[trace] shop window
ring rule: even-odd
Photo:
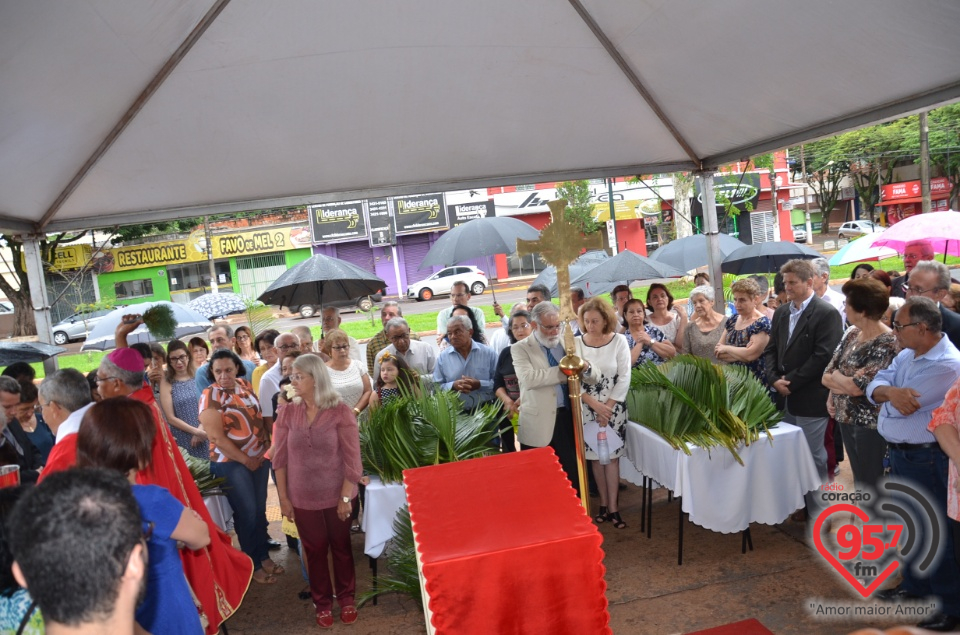
[[[148,279],[141,279],[115,283],[114,288],[116,299],[126,299],[149,296],[153,296],[153,291],[152,280]]]

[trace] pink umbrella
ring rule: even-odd
[[[960,256],[960,213],[953,210],[914,215],[899,222],[882,232],[873,242],[873,246],[888,246],[903,254],[908,243],[917,240],[925,240],[931,243],[935,252],[947,255]]]

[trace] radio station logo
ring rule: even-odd
[[[814,545],[822,557],[864,598],[868,598],[909,559],[918,575],[923,576],[942,555],[940,548],[945,529],[942,520],[927,497],[915,488],[903,483],[888,481],[882,483],[883,497],[875,502],[869,492],[846,493],[826,484],[820,494],[823,501],[836,503],[823,510],[816,519],[813,529]],[[861,521],[848,522],[840,527],[835,536],[835,544],[825,542],[823,527],[828,519],[849,519],[850,514]],[[865,503],[862,508],[853,503]]]

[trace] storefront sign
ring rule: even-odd
[[[881,200],[885,202],[892,202],[907,199],[913,199],[922,196],[922,188],[920,180],[906,182],[894,183],[882,186],[881,193]],[[948,198],[951,191],[952,185],[948,178],[944,177],[930,179],[931,198]]]
[[[84,266],[88,261],[92,253],[92,248],[88,245],[83,244],[77,245],[69,245],[59,246],[55,251],[52,258],[51,269],[61,271],[78,269]],[[21,265],[25,270],[26,266],[26,261],[21,251]]]
[[[309,206],[308,211],[313,241],[316,243],[363,238],[367,236],[367,231],[363,209],[363,200],[345,202],[331,203]]]
[[[447,206],[448,215],[451,221],[451,226],[455,227],[477,218],[495,216],[495,207],[494,202],[491,198],[490,200],[480,200],[473,202],[456,204]]]
[[[115,248],[104,253],[98,264],[98,268],[101,272],[134,270],[148,267],[196,262],[205,259],[206,255],[199,241],[201,234],[196,234],[197,240],[185,240],[164,242]]]
[[[402,196],[391,199],[393,207],[394,219],[397,234],[413,233],[443,229],[448,227],[446,210],[443,193],[433,193],[421,195]]]
[[[638,207],[645,207],[655,200],[659,206],[658,195],[669,202],[674,196],[674,190],[671,179],[661,183],[649,181],[644,184],[619,181],[613,184],[613,200],[617,220],[628,220],[638,218]],[[496,216],[511,216],[536,213],[549,213],[548,202],[557,198],[555,187],[543,189],[510,192],[493,194]],[[599,222],[604,222],[609,219],[609,206],[610,194],[606,185],[591,185],[591,202],[593,206],[595,219]]]
[[[217,234],[212,237],[213,245],[213,255],[215,259],[228,258],[234,256],[242,256],[288,250],[310,246],[310,231],[306,228],[293,228],[271,229],[265,228],[228,234]]]
[[[744,174],[731,174],[715,175],[714,180],[714,189],[718,216],[724,213],[725,207],[723,200],[725,198],[737,209],[741,212],[753,211],[758,209],[760,186],[760,175],[756,173],[748,173]],[[694,195],[691,205],[691,216],[703,216],[702,195],[699,178],[694,185]]]
[[[370,232],[370,243],[371,247],[375,246],[390,245],[395,243],[395,234],[387,198],[367,199],[367,213],[368,225]]]

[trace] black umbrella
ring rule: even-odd
[[[29,363],[41,361],[67,351],[68,349],[36,341],[6,342],[0,342],[0,366],[8,366],[16,362],[25,362]]]
[[[822,254],[804,245],[796,243],[779,241],[771,241],[743,247],[733,252],[724,259],[721,266],[722,272],[739,275],[777,272],[783,264],[792,259],[810,259],[821,258]]]
[[[571,281],[571,286],[579,286],[592,296],[597,294],[596,285],[607,283],[622,284],[637,280],[651,280],[682,277],[685,272],[666,264],[654,261],[631,251],[624,251],[606,260],[590,269]]]
[[[668,264],[684,271],[688,271],[708,265],[708,259],[709,249],[707,236],[703,234],[698,234],[675,240],[659,248],[649,256],[653,260]],[[723,233],[718,234],[720,253],[724,258],[734,251],[747,245],[739,240]]]
[[[375,275],[349,262],[320,254],[317,254],[288,270],[270,285],[258,298],[265,304],[283,306],[295,306],[305,304],[321,305],[336,301],[350,301],[363,296],[376,294],[386,288],[386,283]]]
[[[606,251],[598,250],[593,250],[584,253],[575,261],[569,265],[569,274],[571,281],[611,257]],[[559,292],[557,280],[556,267],[550,266],[541,271],[531,285],[542,284],[548,288],[552,297],[559,297]],[[611,291],[618,283],[597,283],[591,286],[592,293],[587,294],[585,289],[585,296],[589,297]]]
[[[432,266],[447,266],[460,263],[477,258],[487,258],[494,255],[514,253],[517,249],[517,239],[536,240],[539,236],[539,231],[523,221],[509,217],[481,217],[469,221],[446,232],[433,244],[418,268],[423,269]],[[494,302],[496,302],[495,292],[491,286]],[[489,261],[487,265],[489,271]]]

